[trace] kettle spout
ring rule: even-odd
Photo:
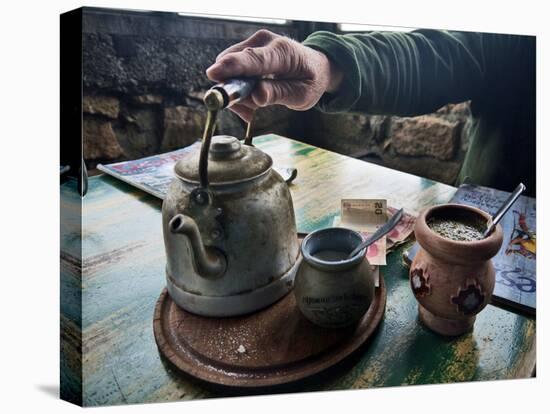
[[[182,214],[178,214],[169,221],[169,227],[172,233],[185,235],[189,239],[193,253],[195,269],[200,276],[209,279],[220,277],[225,273],[227,263],[224,255],[214,248],[204,246],[198,227],[194,219],[188,216]]]

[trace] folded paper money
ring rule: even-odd
[[[334,217],[332,225],[335,227],[346,227],[360,232],[365,239],[367,238],[389,219],[397,210],[396,208],[387,206],[386,200],[374,199],[343,199],[341,203],[341,210],[340,215]],[[368,247],[366,254],[367,259],[371,265],[386,265],[386,255],[393,249],[407,241],[413,232],[416,217],[405,212],[397,225],[387,234]]]

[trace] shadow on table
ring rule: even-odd
[[[60,399],[60,389],[58,384],[38,384],[34,387],[43,393],[47,395],[56,399]]]

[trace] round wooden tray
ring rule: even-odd
[[[233,387],[264,387],[284,384],[300,380],[318,373],[336,364],[354,352],[369,339],[382,319],[386,301],[386,291],[381,274],[373,302],[360,322],[352,327],[339,329],[327,329],[318,327],[305,319],[296,305],[294,294],[290,293],[271,306],[249,315],[225,318],[209,318],[195,315],[179,308],[171,299],[166,289],[162,293],[156,305],[154,316],[154,334],[160,352],[178,369],[192,376],[211,383]]]

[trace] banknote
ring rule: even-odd
[[[393,249],[407,241],[413,233],[416,217],[410,213],[404,212],[401,219],[398,223],[387,235],[387,245],[386,247],[388,251]],[[389,206],[387,208],[388,220],[399,209]]]
[[[398,209],[387,205],[386,200],[376,199],[343,199],[341,203],[341,214],[333,219],[333,227],[344,227],[353,229],[361,233],[364,238],[368,238],[376,229],[387,221]],[[400,222],[386,235],[374,243],[367,249],[366,256],[369,262],[373,265],[386,265],[386,255],[398,246],[406,242],[412,234],[416,217],[410,213],[404,212]]]
[[[368,262],[372,265],[386,265],[386,237],[384,236],[371,245],[367,249],[366,255]],[[343,227],[350,228],[357,231],[362,235],[363,239],[368,238],[375,230],[369,232],[355,228],[342,224],[340,216],[335,216],[333,220],[332,227]]]
[[[340,213],[342,226],[354,229],[360,231],[372,232],[387,221],[387,201],[383,199],[341,199],[341,209]]]
[[[340,226],[353,229],[360,232],[365,240],[371,235],[381,226],[387,221],[387,201],[384,199],[341,199]],[[366,253],[367,259],[371,265],[386,265],[386,236],[379,239],[368,247]]]
[[[367,248],[366,255],[368,262],[372,265],[386,265],[386,236],[384,236],[373,243]],[[362,235],[363,239],[368,238],[376,229],[370,231],[366,231],[351,227],[349,225],[344,225],[341,221],[341,216],[335,216],[333,220],[332,227],[343,227],[350,228],[357,231]]]

